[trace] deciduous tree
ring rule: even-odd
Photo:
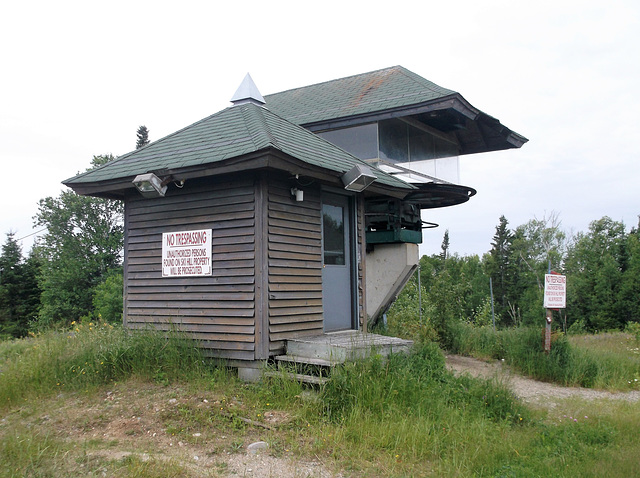
[[[43,261],[40,283],[42,293],[39,319],[41,326],[60,321],[72,321],[91,313],[94,289],[114,270],[121,267],[123,243],[123,208],[121,202],[106,199],[80,196],[71,191],[64,191],[57,197],[50,197],[40,200],[38,213],[35,218],[36,225],[48,228],[42,239],[41,250]],[[111,155],[94,157],[91,165],[96,166],[113,159]]]

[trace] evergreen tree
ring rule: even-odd
[[[138,128],[136,135],[137,133],[136,149],[139,149],[145,146],[150,142],[148,138],[149,131],[148,130],[146,126],[142,125]]]
[[[632,228],[630,233],[626,236],[625,246],[627,262],[626,268],[622,273],[622,281],[619,289],[617,302],[618,302],[620,313],[625,323],[632,322],[640,322],[640,291],[640,223],[638,228]]]
[[[508,227],[508,222],[504,215],[499,218],[499,223],[496,227],[496,232],[493,237],[492,245],[488,259],[485,265],[487,274],[492,278],[494,297],[498,314],[504,317],[508,307],[507,298],[507,291],[508,287],[510,250],[512,245],[513,235],[511,231]]]
[[[0,335],[19,337],[26,335],[29,324],[35,317],[39,301],[39,290],[36,279],[39,264],[33,255],[25,262],[22,256],[22,251],[12,232],[7,234],[6,242],[2,247],[2,253],[0,257]]]
[[[450,248],[449,234],[448,229],[446,229],[444,234],[443,239],[441,246],[441,251],[442,249],[441,255],[440,255],[443,260],[446,260],[449,256],[449,246]]]

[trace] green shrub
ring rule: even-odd
[[[443,354],[434,342],[416,345],[410,354],[392,354],[383,361],[381,357],[374,357],[368,360],[347,364],[335,371],[323,391],[324,410],[327,417],[334,421],[344,421],[354,414],[372,414],[379,417],[414,415],[436,417],[447,414],[454,410],[493,420],[519,423],[528,418],[528,411],[504,386],[491,381],[476,379],[466,376],[456,377],[446,370]]]
[[[636,322],[628,322],[625,328],[625,332],[626,332],[635,336],[636,341],[640,342],[640,323]]]
[[[123,306],[123,276],[121,271],[109,276],[95,288],[93,298],[94,318],[114,324],[122,322]]]

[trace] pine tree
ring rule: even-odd
[[[493,238],[492,246],[487,263],[487,273],[493,279],[494,296],[498,305],[500,315],[506,316],[505,312],[508,306],[507,301],[508,278],[510,250],[513,238],[513,234],[508,227],[508,222],[504,215],[499,218],[499,223],[496,227],[496,232]]]
[[[23,260],[21,248],[14,236],[14,232],[9,232],[6,241],[2,248],[2,253],[0,257],[0,335],[19,337],[26,335],[29,323],[35,317],[39,303],[40,293],[36,279],[39,268],[39,264],[33,255],[26,261]]]
[[[449,250],[450,246],[449,235],[448,229],[446,229],[444,234],[443,239],[441,246],[441,250],[442,250],[440,257],[444,260],[446,260],[449,256]]]
[[[136,149],[139,149],[145,146],[150,142],[148,138],[149,132],[146,126],[142,125],[138,128],[137,132],[137,136]]]

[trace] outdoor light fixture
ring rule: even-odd
[[[167,187],[159,177],[152,173],[145,173],[135,177],[133,183],[144,198],[164,197]]]
[[[341,176],[342,181],[346,190],[359,192],[365,189],[377,179],[377,178],[369,167],[365,165],[360,165],[358,164]]]
[[[291,196],[294,197],[297,202],[302,202],[304,197],[304,191],[296,188],[291,188]]]

